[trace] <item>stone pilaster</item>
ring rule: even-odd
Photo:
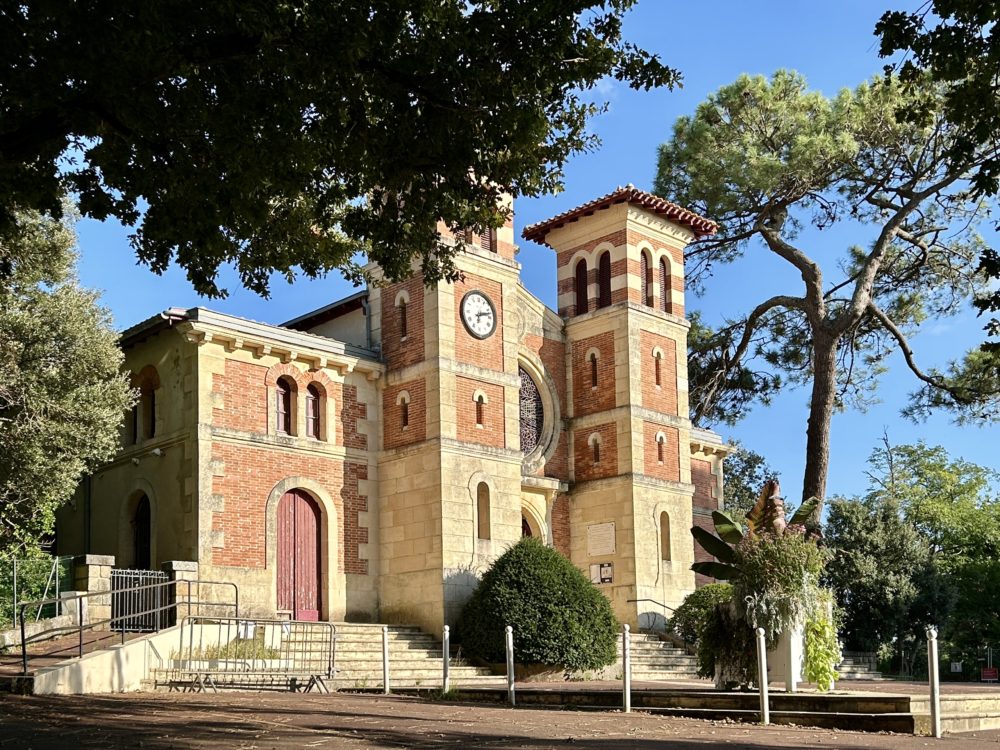
[[[106,629],[111,617],[111,570],[115,563],[115,556],[86,554],[74,558],[74,578],[76,590],[95,595],[86,598],[86,620],[91,623],[105,623],[94,629]]]
[[[173,585],[169,587],[169,602],[173,607],[171,621],[175,622],[190,614],[204,614],[199,609],[200,598],[197,581],[199,568],[198,563],[193,561],[166,561],[161,564],[161,568],[168,574]]]

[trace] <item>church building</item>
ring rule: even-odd
[[[694,523],[711,529],[710,512],[721,505],[723,444],[715,433],[692,428],[688,414],[683,252],[689,241],[716,231],[714,223],[630,185],[524,230],[523,238],[552,248],[557,265],[558,311],[550,310],[521,284],[512,221],[485,236],[463,236],[457,260],[463,279],[427,288],[419,274],[396,283],[379,278],[365,290],[281,324],[266,324],[200,308],[167,310],[123,332],[121,343],[140,398],[126,422],[120,455],[89,477],[58,517],[58,554],[114,554],[118,568],[158,569],[168,561],[196,561],[199,579],[238,583],[242,610],[261,617],[415,623],[432,632],[454,621],[479,578],[495,558],[523,536],[535,536],[570,558],[608,596],[619,619],[639,628],[668,615],[697,584],[690,564],[700,557],[689,530]]]

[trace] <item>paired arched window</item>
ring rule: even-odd
[[[578,315],[588,312],[588,270],[586,260],[582,259],[576,264],[575,275],[575,313]]]
[[[642,250],[641,255],[641,299],[645,305],[652,307],[654,303],[653,298],[652,282],[650,260],[648,253]]]
[[[659,262],[659,282],[661,297],[661,310],[664,312],[670,312],[670,297],[671,291],[669,281],[669,276],[666,258],[661,258]]]
[[[145,440],[152,439],[157,433],[156,392],[161,384],[156,369],[149,364],[133,377],[133,385],[139,389],[139,398],[131,411],[127,443],[133,445],[138,443],[140,439]]]
[[[477,489],[477,538],[487,540],[491,538],[490,497],[490,493],[489,486],[484,482],[479,482]]]
[[[599,257],[598,274],[599,291],[598,302],[598,308],[610,306],[612,302],[611,287],[611,277],[612,273],[610,252],[606,251]]]
[[[311,383],[307,388],[306,397],[306,432],[307,436],[317,439],[321,439],[321,414],[322,394],[319,388],[315,383]]]
[[[277,433],[289,435],[293,434],[294,412],[294,403],[295,383],[289,376],[282,376],[277,380],[275,392],[275,413],[276,417],[275,428]]]
[[[661,560],[666,561],[671,561],[671,555],[670,521],[668,513],[662,512],[659,517],[660,535]]]

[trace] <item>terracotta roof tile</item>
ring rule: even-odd
[[[662,198],[636,188],[632,185],[627,185],[599,198],[557,215],[545,221],[530,225],[523,230],[522,237],[546,245],[545,238],[549,232],[614,205],[622,203],[629,203],[662,216],[677,224],[687,227],[698,237],[715,234],[718,226],[713,222]]]

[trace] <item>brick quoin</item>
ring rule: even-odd
[[[615,367],[614,354],[615,350],[614,333],[609,331],[572,342],[572,356],[574,416],[578,417],[615,408],[616,398]],[[598,349],[598,375],[596,388],[592,387],[591,364],[588,353],[592,349]]]
[[[646,421],[644,425],[644,443],[643,447],[644,461],[644,473],[649,476],[664,480],[679,481],[680,477],[679,434],[677,428]],[[663,464],[659,463],[656,437],[659,432],[664,432]]]
[[[579,482],[610,477],[618,475],[617,429],[616,424],[612,422],[595,426],[582,431],[578,430],[574,434],[574,465],[575,481]],[[601,437],[600,456],[600,463],[593,463],[593,451],[588,442],[589,436],[596,432]]]
[[[397,369],[421,362],[425,359],[424,344],[424,291],[423,278],[419,275],[401,282],[387,285],[382,291],[381,297],[382,327],[382,352],[389,369]],[[401,333],[401,315],[395,303],[397,294],[404,289],[410,297],[407,307],[407,335],[404,342]]]
[[[383,444],[386,450],[421,442],[426,439],[426,392],[424,379],[416,379],[385,388],[383,392]],[[398,395],[403,391],[407,391],[411,397],[408,412],[408,426],[404,429],[402,423],[402,406],[396,403]]]
[[[641,364],[642,404],[645,408],[678,417],[677,374],[676,344],[673,339],[645,331],[640,334]],[[656,386],[654,351],[658,347],[662,352],[660,386]]]
[[[487,383],[464,377],[456,377],[456,396],[457,438],[462,441],[500,448],[505,448],[504,407],[504,389],[501,385]],[[485,394],[487,401],[483,408],[484,423],[480,428],[476,423],[476,407],[474,395],[479,390]]]
[[[279,482],[291,476],[307,477],[321,485],[333,500],[337,515],[335,539],[339,572],[367,574],[367,561],[359,559],[358,545],[368,542],[368,529],[359,527],[358,513],[367,510],[367,498],[358,495],[358,479],[367,479],[367,466],[305,451],[283,451],[270,445],[252,446],[228,444],[216,441],[212,446],[212,460],[224,462],[225,475],[213,477],[213,493],[222,496],[225,510],[213,513],[212,530],[224,532],[224,546],[212,549],[212,564],[257,569],[265,568],[267,544],[274,544],[275,540],[265,539],[266,521],[265,514],[267,501],[272,488]]]
[[[501,329],[503,324],[502,284],[473,274],[465,273],[464,278],[454,282],[454,297],[455,355],[456,361],[498,371],[503,370],[503,345]],[[471,290],[478,290],[486,294],[493,303],[497,318],[497,328],[494,334],[485,339],[478,339],[469,333],[461,319],[461,302],[465,295]]]
[[[559,494],[553,502],[551,517],[552,535],[554,548],[568,558],[570,557],[571,548],[570,499],[567,494]]]

